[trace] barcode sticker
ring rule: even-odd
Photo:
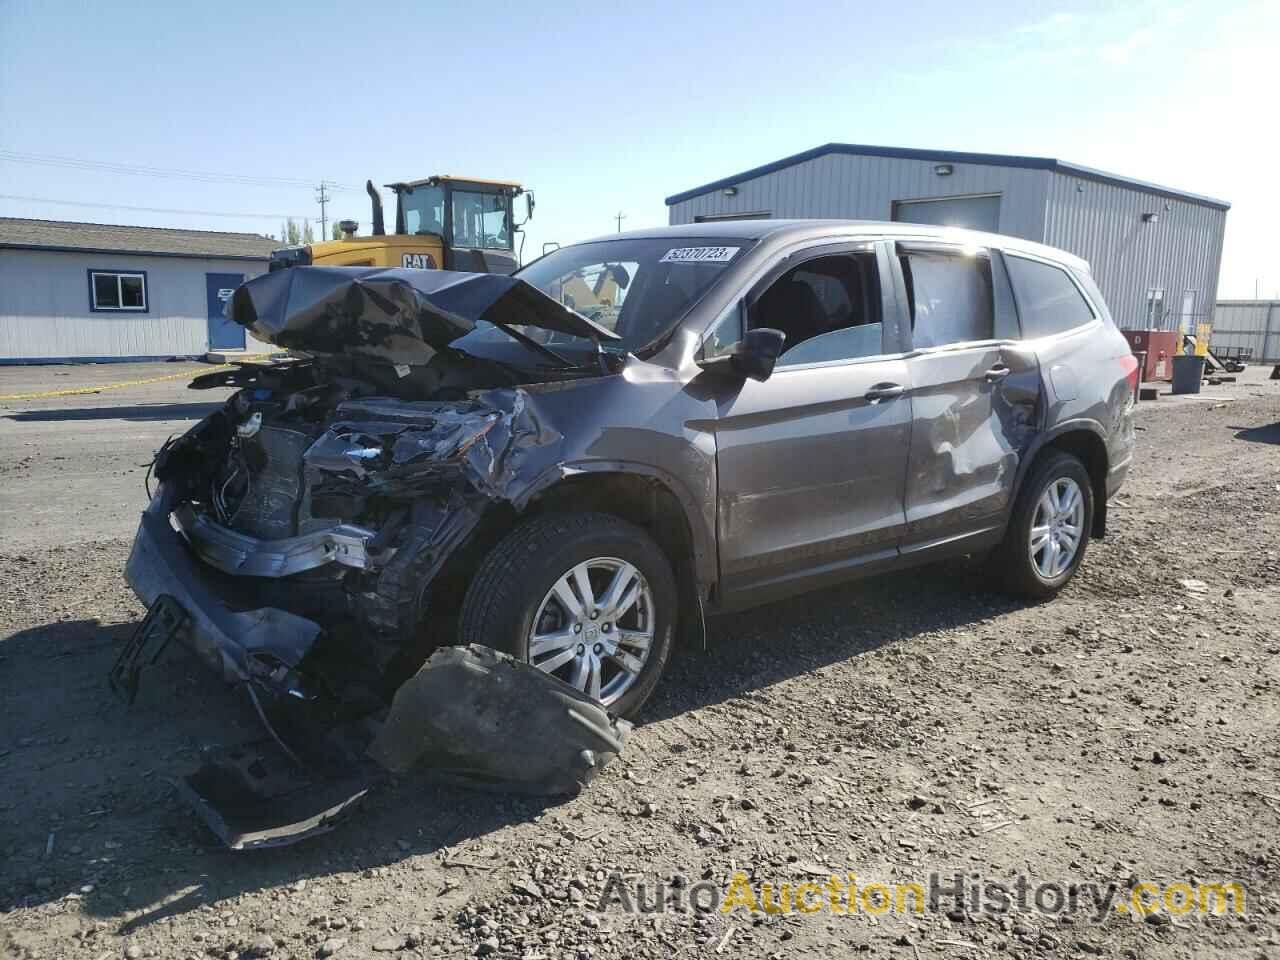
[[[675,248],[668,251],[659,262],[677,262],[706,263],[729,262],[741,248],[725,246],[705,246],[701,247]]]

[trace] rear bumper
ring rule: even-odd
[[[1109,467],[1107,478],[1106,493],[1108,500],[1118,491],[1125,481],[1129,473],[1132,461],[1131,455],[1122,462]]]
[[[148,608],[161,593],[171,595],[188,614],[188,622],[177,638],[228,682],[259,681],[287,692],[296,679],[294,670],[317,640],[322,629],[312,621],[276,608],[239,609],[193,556],[182,536],[170,524],[175,497],[163,484],[143,514],[126,568],[126,579],[136,595]]]

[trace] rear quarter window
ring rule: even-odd
[[[1005,254],[1006,267],[1013,287],[1024,338],[1031,339],[1064,332],[1091,322],[1096,315],[1078,287],[1065,270],[1049,264],[1023,258],[1013,254]]]

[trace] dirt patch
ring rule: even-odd
[[[137,706],[127,711],[108,695],[105,672],[141,612],[122,581],[127,537],[62,548],[52,528],[43,547],[0,557],[0,784],[0,957],[485,955],[560,958],[759,955],[1012,956],[1250,957],[1279,955],[1280,816],[1280,448],[1272,439],[1280,408],[1276,387],[1242,387],[1235,403],[1164,406],[1141,412],[1137,469],[1111,510],[1109,538],[1091,545],[1081,574],[1056,602],[1029,607],[984,591],[981,562],[842,587],[711,623],[710,649],[680,651],[622,756],[580,797],[558,804],[436,787],[410,775],[370,796],[360,818],[305,846],[245,855],[223,852],[176,798],[166,778],[192,768],[202,747],[247,739],[257,718],[178,650],[145,680]],[[962,907],[918,916],[666,911],[637,915],[595,907],[616,873],[680,902],[680,891],[706,878],[721,890],[738,871],[755,884],[855,875],[864,882],[925,880],[929,873],[1082,884],[1238,881],[1248,887],[1247,915],[1138,922],[1115,913],[1099,926],[1085,916],[989,915]]]

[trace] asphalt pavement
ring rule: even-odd
[[[0,532],[11,551],[33,550],[47,543],[75,544],[130,536],[145,503],[144,478],[154,453],[170,435],[180,434],[229,396],[229,389],[189,390],[189,379],[215,368],[206,363],[146,363],[0,367],[0,397],[23,396],[33,399],[0,399]],[[109,387],[98,393],[70,393],[94,386]]]

